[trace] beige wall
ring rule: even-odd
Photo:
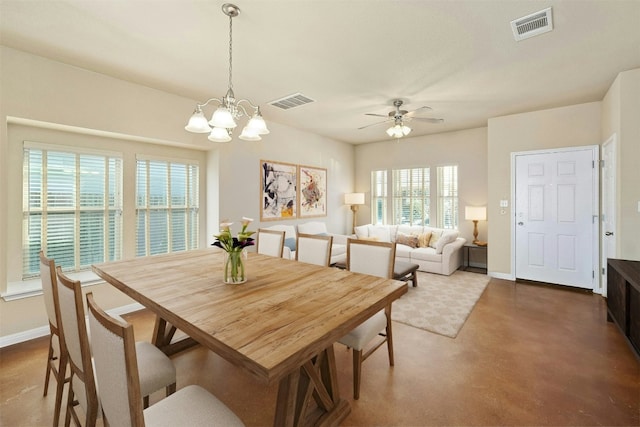
[[[487,202],[487,127],[412,138],[356,146],[356,191],[365,193],[365,206],[358,211],[357,224],[366,224],[371,222],[370,190],[370,173],[375,170],[387,170],[416,167],[431,167],[431,181],[435,183],[435,171],[437,166],[456,164],[458,168],[460,217],[459,222],[460,235],[469,241],[473,240],[473,223],[464,220],[464,209],[465,205],[485,206]],[[487,222],[480,221],[479,226],[479,240],[485,240],[487,236]],[[432,205],[435,209],[435,188],[432,187]]]
[[[10,277],[15,278],[14,270],[8,266],[16,264],[15,245],[20,236],[21,198],[21,145],[23,139],[89,146],[122,151],[127,162],[139,151],[168,157],[195,158],[202,162],[203,197],[201,201],[202,245],[210,244],[220,218],[238,219],[242,216],[254,217],[259,228],[259,159],[266,159],[327,168],[328,184],[328,216],[315,219],[327,222],[330,231],[346,233],[348,208],[341,204],[342,193],[353,191],[353,146],[269,122],[271,133],[258,143],[235,140],[228,144],[209,143],[205,135],[194,135],[183,130],[196,101],[116,79],[0,46],[0,204],[0,290],[4,291]],[[46,317],[41,295],[8,302],[0,299],[0,340],[46,325]],[[107,309],[129,304],[130,300],[109,285],[89,286]],[[130,216],[124,220],[131,227],[135,226]],[[132,255],[131,248],[125,248],[126,255]],[[262,111],[268,121],[268,108]],[[129,179],[127,185],[133,185],[134,179]]]
[[[638,240],[640,225],[640,214],[637,209],[640,198],[640,132],[640,68],[620,73],[610,88],[603,100],[602,132],[601,139],[605,142],[612,134],[617,134],[617,159],[618,165],[616,194],[618,202],[616,228],[617,258],[640,260],[640,246]]]
[[[554,148],[596,145],[601,144],[601,102],[596,102],[494,118],[488,120],[488,215],[490,222],[488,265],[490,274],[508,277],[512,276],[511,265],[511,221],[513,213],[511,195],[511,153]],[[500,200],[509,200],[509,207],[502,215],[499,204]]]

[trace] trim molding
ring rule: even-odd
[[[2,348],[34,339],[50,334],[48,325],[36,328],[14,334],[0,337],[0,348]],[[134,303],[128,305],[115,308],[107,311],[109,314],[116,315],[120,315],[138,311],[145,307],[139,303]]]

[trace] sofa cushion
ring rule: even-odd
[[[442,254],[437,254],[435,248],[416,248],[411,251],[411,260],[418,260],[436,262],[442,262]]]
[[[380,241],[380,239],[376,236],[370,236],[372,237],[366,236],[361,236],[363,237],[358,237],[358,240],[373,241]]]
[[[412,253],[415,249],[409,246],[402,244],[396,242],[396,257],[399,258],[410,258]]]
[[[398,225],[397,228],[397,236],[401,233],[407,235],[418,235],[424,232],[424,226],[414,225],[408,225],[404,224],[402,225]]]
[[[354,230],[357,238],[359,239],[365,237],[369,237],[368,230],[369,225],[364,225],[362,226],[356,226]]]
[[[395,242],[398,244],[406,245],[412,248],[414,248],[418,247],[418,245],[419,241],[417,236],[415,235],[410,235],[399,232],[398,233]]]
[[[389,226],[375,226],[371,225],[373,226],[369,226],[368,233],[369,237],[378,237],[379,241],[386,242],[391,242],[391,235]]]
[[[314,235],[318,234],[327,233],[328,231],[325,223],[318,221],[312,221],[304,223],[298,224],[297,228],[299,233],[308,234],[314,234]]]
[[[458,236],[458,232],[456,231],[445,231],[442,235],[438,240],[435,247],[436,251],[437,254],[441,254],[443,250],[444,246],[455,241],[456,240]]]
[[[340,244],[332,244],[331,253],[331,258],[336,257],[341,255],[346,254],[346,245]]]

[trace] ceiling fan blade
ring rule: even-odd
[[[440,118],[429,118],[415,117],[410,118],[413,120],[426,122],[431,123],[443,123],[444,121],[444,119]]]
[[[372,113],[365,113],[365,115],[378,117],[382,117],[386,118],[390,117],[388,115],[384,115]]]
[[[363,126],[358,128],[358,130],[364,129],[369,127],[386,123],[390,122],[388,121],[390,120],[386,120],[384,121],[375,123]]]
[[[414,114],[423,110],[432,110],[432,108],[428,106],[423,106],[407,113],[406,116],[410,116],[410,117],[414,115]]]

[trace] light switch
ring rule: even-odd
[[[501,208],[505,208],[508,207],[508,200],[502,199],[504,200],[500,200],[500,206]],[[640,207],[640,203],[639,201],[639,205]]]
[[[638,201],[638,211],[640,214],[640,201]]]

